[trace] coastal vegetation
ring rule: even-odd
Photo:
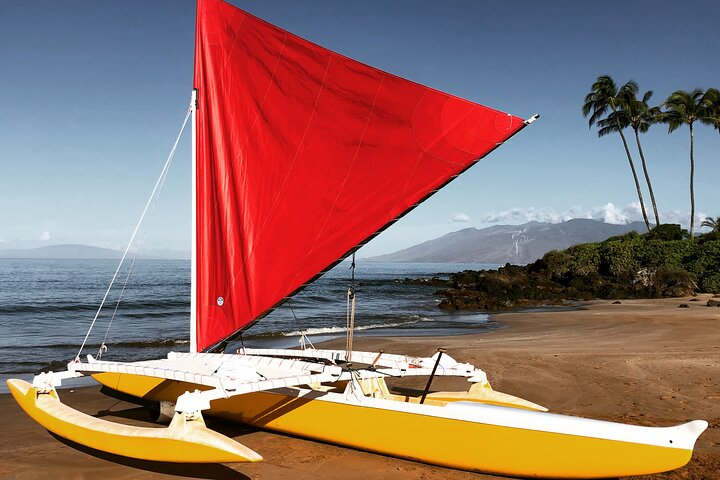
[[[714,231],[700,236],[694,241],[689,241],[689,232],[678,225],[663,224],[642,235],[632,232],[600,242],[580,244],[567,249],[550,251],[534,263],[522,266],[508,264],[496,270],[464,271],[452,275],[444,288],[436,293],[445,297],[439,306],[448,309],[469,309],[498,310],[542,304],[559,304],[567,300],[676,297],[693,295],[697,293],[720,293],[720,231]]]
[[[590,91],[585,97],[581,112],[588,118],[589,127],[597,126],[600,137],[610,134],[617,133],[621,138],[635,185],[641,211],[648,231],[652,228],[646,210],[641,183],[638,178],[633,157],[624,132],[628,127],[633,130],[637,149],[641,162],[645,184],[649,194],[655,219],[654,225],[661,225],[657,204],[639,134],[647,132],[653,124],[666,124],[670,134],[686,124],[689,129],[689,146],[690,168],[689,183],[691,208],[689,226],[689,235],[692,240],[695,233],[695,197],[694,184],[695,170],[694,147],[694,126],[698,122],[716,129],[720,132],[720,91],[716,88],[674,91],[660,106],[649,106],[653,91],[647,91],[638,99],[639,86],[633,79],[619,87],[609,75],[602,75],[592,85]]]

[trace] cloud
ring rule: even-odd
[[[52,237],[49,231],[45,231],[39,236],[38,240],[41,241],[49,241]]]
[[[552,223],[558,223],[575,218],[583,218],[599,220],[612,224],[624,224],[636,221],[643,221],[639,202],[630,203],[623,207],[617,207],[612,201],[605,204],[588,209],[583,209],[579,206],[573,206],[563,212],[559,212],[551,208],[538,208],[534,207],[514,208],[506,211],[494,212],[485,215],[479,220],[483,223],[499,223],[520,224],[534,221]],[[689,213],[678,210],[660,212],[661,223],[673,223],[680,224],[686,229],[689,225]],[[705,213],[696,213],[696,226],[700,225],[702,219],[706,217]],[[654,223],[651,210],[647,210],[650,221]]]
[[[639,201],[627,205],[623,208],[616,207],[612,202],[609,202],[601,207],[595,207],[586,218],[590,218],[604,221],[605,223],[614,224],[624,224],[638,220],[642,220],[642,218]]]
[[[690,215],[689,212],[685,212],[680,210],[674,210],[667,212],[660,212],[660,218],[662,223],[668,223],[681,224],[685,228],[689,228]],[[698,230],[703,220],[709,217],[707,214],[700,212],[696,212],[695,221],[695,229]]]
[[[580,207],[575,206],[562,213],[558,213],[554,209],[548,208],[543,208],[539,209],[534,207],[520,208],[515,208],[505,211],[497,212],[493,212],[484,216],[481,221],[485,223],[525,223],[533,221],[552,223],[559,223],[580,216]]]
[[[454,213],[451,219],[451,222],[460,223],[466,223],[470,222],[470,218],[467,214],[463,213]]]

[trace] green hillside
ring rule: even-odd
[[[641,235],[633,232],[597,243],[588,243],[550,252],[531,264],[523,266],[507,265],[496,270],[470,271],[459,272],[451,276],[448,288],[437,292],[445,297],[440,306],[449,309],[473,309],[496,310],[547,303],[560,303],[564,300],[676,297],[702,293],[720,293],[720,232],[709,233],[690,240],[686,232],[677,225],[661,225],[646,234]]]

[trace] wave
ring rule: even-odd
[[[183,310],[172,310],[152,312],[153,311],[135,312],[122,312],[119,308],[119,311],[123,317],[130,318],[153,318],[176,317],[189,317],[190,311],[188,304],[188,308]]]
[[[185,345],[189,343],[189,339],[158,339],[156,340],[133,341],[114,343],[110,346],[120,347],[137,348],[171,347],[178,345]]]
[[[46,365],[46,362],[36,361],[0,361],[0,375],[11,375],[28,374],[31,372],[39,372],[41,367],[42,366]],[[66,364],[60,365],[63,362],[57,362],[57,364],[53,364],[53,368],[58,369],[65,368]]]
[[[46,350],[45,357],[34,361],[25,360],[0,361],[0,375],[34,374],[50,371],[61,371],[66,369],[68,361],[76,355],[79,344],[57,344],[39,347],[36,350]],[[128,341],[116,343],[108,343],[109,352],[122,352],[123,361],[132,361],[141,359],[150,354],[157,354],[158,352],[148,352],[147,349],[165,350],[188,344],[190,340],[184,339],[155,339],[142,341]],[[89,354],[96,355],[97,344],[86,346],[82,355]]]
[[[356,326],[354,330],[359,331],[378,329],[389,328],[402,327],[414,324],[423,321],[433,321],[430,318],[413,315],[408,320],[400,322],[390,323],[375,324]],[[304,333],[306,335],[319,335],[328,334],[343,333],[346,331],[345,327],[336,326],[334,327],[318,327],[279,333],[282,336],[291,337],[296,336],[300,336]]]
[[[53,360],[46,363],[39,363],[35,373],[37,374],[41,372],[60,371],[66,370],[68,362],[64,361]]]
[[[43,303],[25,304],[23,303],[0,306],[0,315],[7,315],[29,313],[50,313],[71,312],[96,311],[99,305],[96,303]],[[126,311],[136,309],[153,309],[175,307],[190,307],[190,303],[189,299],[174,299],[164,300],[160,299],[151,301],[125,301],[121,302],[119,310]],[[114,308],[112,302],[108,302],[112,306],[106,306],[105,309]]]
[[[189,339],[150,339],[148,340],[132,340],[116,342],[108,341],[107,345],[110,349],[123,348],[148,348],[171,347],[179,345],[185,345],[189,343]],[[47,349],[51,350],[66,349],[73,349],[77,350],[80,346],[80,342],[76,343],[45,344],[32,347],[40,350]],[[92,351],[98,347],[98,343],[89,343],[85,350]],[[18,346],[7,346],[6,350],[21,348]]]

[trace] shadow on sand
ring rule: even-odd
[[[165,462],[158,462],[136,459],[117,455],[98,450],[73,442],[49,432],[54,437],[59,441],[70,447],[82,452],[100,459],[137,469],[151,472],[190,478],[195,478],[217,480],[249,480],[249,477],[222,464],[173,463]]]

